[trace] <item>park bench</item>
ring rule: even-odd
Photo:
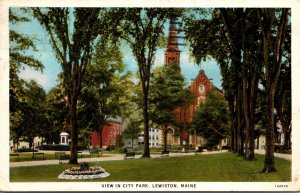
[[[102,156],[102,154],[101,150],[95,149],[91,149],[89,150],[90,156],[90,157],[94,154],[98,155],[98,158],[101,154]]]
[[[62,164],[62,161],[65,160],[69,160],[70,159],[70,155],[64,154],[63,155],[59,155],[59,164]]]
[[[19,154],[17,153],[12,153],[11,155],[10,153],[10,158],[15,157],[17,157],[17,161],[20,161],[19,156]]]
[[[124,159],[133,159],[135,156],[135,152],[126,152],[125,155]]]
[[[169,157],[169,151],[162,151],[160,158],[161,157]]]
[[[44,153],[34,153],[34,159],[37,159],[39,157],[43,159],[45,159],[45,157]]]

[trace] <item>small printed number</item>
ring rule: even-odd
[[[287,188],[289,186],[287,185],[275,185],[276,188]]]

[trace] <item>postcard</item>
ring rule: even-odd
[[[93,0],[83,1],[67,0],[40,1],[0,0],[1,28],[0,63],[0,137],[0,190],[7,191],[208,191],[299,191],[300,164],[298,120],[300,103],[297,99],[300,87],[299,72],[299,57],[300,34],[298,1],[206,1],[200,0],[176,1],[125,1],[115,0],[109,1]]]

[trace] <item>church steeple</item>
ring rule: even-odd
[[[174,62],[178,64],[180,63],[180,51],[178,47],[177,29],[176,24],[176,18],[171,18],[170,21],[169,34],[168,38],[168,42],[167,47],[165,53],[165,65],[167,65],[171,62]]]

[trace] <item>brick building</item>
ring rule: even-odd
[[[107,123],[103,126],[102,135],[102,146],[105,147],[109,146],[110,145],[116,145],[118,142],[118,136],[122,134],[121,120],[109,118]],[[95,147],[99,147],[100,145],[100,140],[99,135],[95,130],[91,135],[91,146]]]

